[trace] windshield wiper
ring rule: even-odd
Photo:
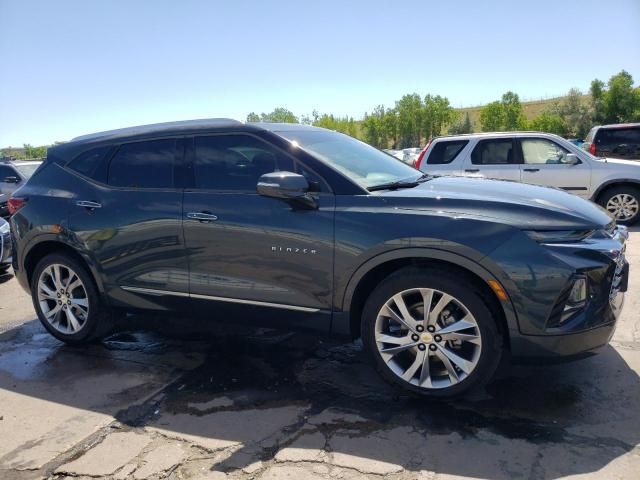
[[[421,183],[428,180],[432,178],[429,174],[422,174],[421,176],[415,179],[409,180],[405,179],[386,183],[378,185],[371,186],[367,188],[368,191],[389,190],[393,190],[403,188],[411,188],[415,187]]]

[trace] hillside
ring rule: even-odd
[[[562,101],[567,97],[563,96],[560,96],[547,99],[537,100],[522,102],[523,110],[527,120],[531,120],[547,108],[551,107],[554,103],[558,103]],[[479,121],[480,115],[480,111],[484,105],[479,105],[479,106],[460,108],[454,109],[461,114],[461,119],[468,112],[473,127],[476,132],[481,130]],[[589,95],[583,95],[583,101],[585,102],[589,100]]]

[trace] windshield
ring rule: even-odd
[[[16,164],[12,165],[19,171],[19,173],[27,179],[30,178],[37,169],[41,164],[42,163],[34,163],[30,164]]]
[[[397,159],[381,151],[351,137],[337,132],[319,130],[277,131],[281,136],[293,142],[308,152],[329,164],[363,187],[367,188],[398,181],[409,181],[417,179],[423,176],[420,172]]]

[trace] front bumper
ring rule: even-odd
[[[548,282],[554,285],[550,289],[541,278],[535,286],[545,300],[536,302],[535,308],[521,309],[530,315],[519,316],[519,334],[511,336],[511,352],[514,357],[574,357],[588,354],[607,344],[614,333],[617,319],[621,312],[628,283],[629,265],[625,258],[627,234],[626,228],[620,227],[608,232],[602,232],[581,242],[570,244],[540,245],[548,265],[555,264],[559,273]],[[576,278],[585,278],[588,284],[586,299],[577,309],[568,304],[569,293]]]

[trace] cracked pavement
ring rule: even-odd
[[[407,396],[384,383],[366,362],[359,344],[265,329],[220,328],[186,319],[127,318],[126,327],[100,344],[73,348],[61,344],[47,334],[35,318],[29,298],[10,275],[0,277],[0,479],[12,480],[50,478],[169,479],[429,479],[484,478],[491,479],[638,478],[640,455],[640,228],[632,231],[627,253],[631,266],[630,288],[614,339],[599,355],[566,364],[511,366],[484,390],[454,402],[425,401]]]

